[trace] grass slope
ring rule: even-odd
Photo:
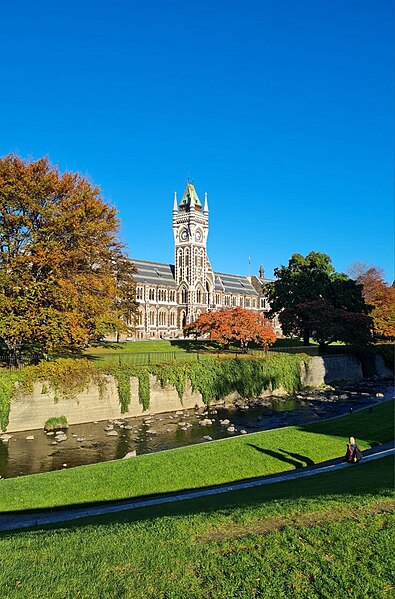
[[[134,458],[79,467],[73,469],[40,474],[0,481],[0,511],[7,511],[40,508],[127,498],[213,485],[293,469],[313,462],[318,463],[344,454],[346,440],[350,434],[355,435],[362,449],[394,439],[393,418],[394,400],[375,406],[372,412],[368,409],[340,418],[302,427],[292,427],[253,434]]]
[[[28,597],[35,599],[115,599],[196,599],[305,598],[314,599],[331,598],[370,599],[393,596],[392,549],[395,539],[393,520],[393,459],[385,458],[373,463],[367,463],[329,474],[164,506],[138,510],[56,528],[0,535],[0,585],[2,597],[9,599]]]

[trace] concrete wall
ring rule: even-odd
[[[362,367],[360,362],[356,356],[352,355],[336,355],[321,357],[317,356],[312,358],[306,366],[302,366],[302,386],[311,387],[317,387],[324,383],[327,384],[337,381],[345,381],[358,380],[363,378]]]
[[[65,416],[70,424],[75,424],[93,421],[145,415],[145,414],[172,411],[204,405],[199,392],[192,392],[191,387],[187,384],[182,404],[176,390],[173,386],[166,386],[163,390],[154,376],[150,377],[151,398],[149,411],[144,411],[138,399],[138,378],[131,377],[131,400],[127,414],[121,414],[115,380],[108,375],[104,392],[101,397],[97,385],[92,385],[84,392],[79,394],[73,399],[60,399],[55,402],[53,392],[42,394],[42,383],[36,383],[32,395],[24,395],[14,400],[11,405],[8,432],[42,428],[47,420],[52,417]],[[306,367],[302,367],[302,386],[318,387],[320,384],[343,380],[356,380],[362,378],[362,369],[358,360],[355,356],[343,355],[345,356],[312,357]],[[226,399],[231,400],[237,399],[237,393],[233,393]],[[271,391],[264,391],[262,396],[270,395]]]

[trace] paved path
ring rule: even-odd
[[[243,480],[243,481],[184,491],[169,493],[147,498],[138,498],[127,500],[106,502],[87,505],[80,507],[69,507],[31,511],[12,512],[0,514],[0,531],[9,531],[64,522],[89,517],[135,509],[148,506],[160,505],[168,503],[223,493],[311,476],[355,466],[343,462],[341,457],[322,463],[272,475]],[[394,441],[364,451],[364,463],[395,453]]]

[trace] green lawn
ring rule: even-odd
[[[362,449],[385,442],[394,438],[393,413],[394,401],[390,400],[374,407],[372,413],[367,409],[344,417],[303,427],[290,427],[212,442],[149,455],[142,455],[132,459],[101,463],[64,470],[4,480],[0,481],[0,511],[7,511],[75,504],[142,496],[218,484],[288,470],[313,462],[318,463],[344,454],[346,440],[350,434],[355,436]]]
[[[1,596],[8,599],[24,598],[39,599],[207,599],[293,598],[316,599],[371,599],[393,596],[393,548],[395,540],[393,521],[393,459],[385,458],[329,474],[252,489],[102,517],[55,528],[0,535],[0,580]]]

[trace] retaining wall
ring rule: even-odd
[[[41,428],[49,418],[54,417],[65,416],[70,424],[137,416],[183,409],[192,408],[197,404],[200,408],[204,405],[199,392],[192,392],[191,386],[187,383],[182,404],[179,398],[175,387],[170,385],[162,388],[154,376],[150,376],[150,393],[151,397],[149,410],[145,412],[138,398],[138,380],[135,376],[131,378],[131,400],[127,414],[121,414],[116,385],[115,381],[111,376],[107,376],[107,383],[101,396],[98,386],[93,384],[85,391],[77,395],[75,399],[60,399],[55,401],[53,392],[42,393],[43,386],[39,383],[35,383],[33,394],[20,396],[12,402],[7,432],[13,432]],[[360,363],[355,356],[346,355],[324,357],[313,357],[306,366],[302,366],[302,386],[317,387],[322,384],[343,380],[357,380],[362,378],[362,371]],[[237,399],[238,393],[233,393],[225,399],[230,400]],[[264,391],[262,395],[270,395],[272,391]]]

